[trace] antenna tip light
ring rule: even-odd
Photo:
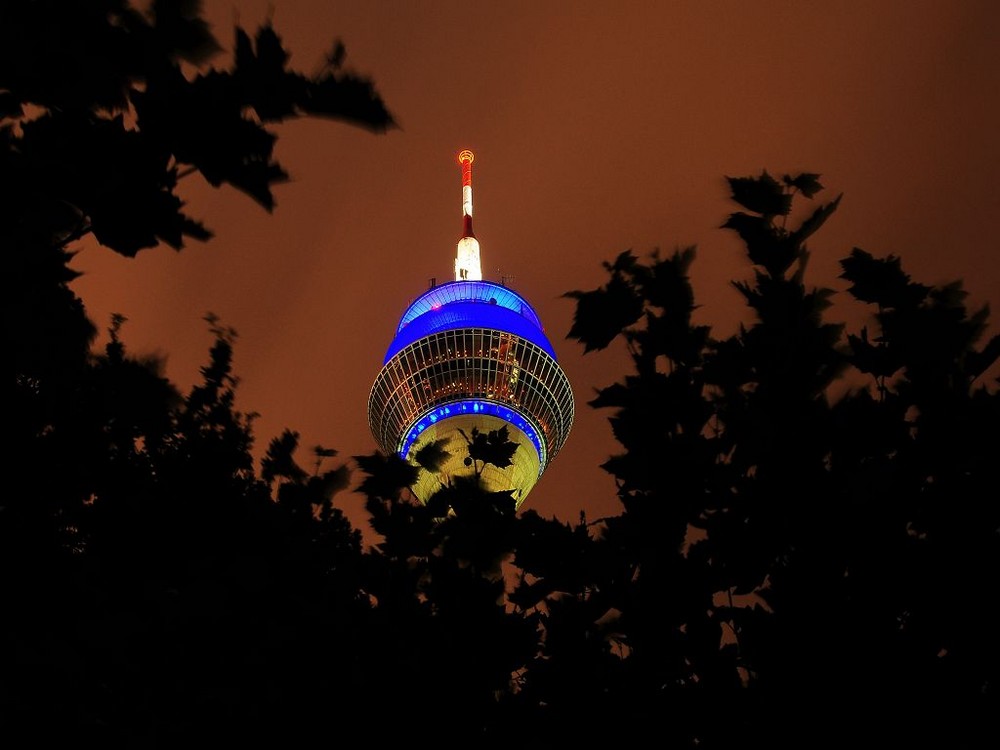
[[[474,155],[471,150],[465,149],[460,152],[458,156],[458,162],[463,165],[467,163],[470,164],[474,161]]]

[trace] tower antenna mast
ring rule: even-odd
[[[463,228],[462,235],[458,242],[455,266],[455,281],[482,281],[482,274],[480,256],[480,246],[474,234],[472,226],[473,201],[472,194],[472,164],[475,157],[471,150],[466,149],[459,153],[458,160],[462,170],[462,198]]]

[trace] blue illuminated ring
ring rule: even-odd
[[[539,477],[546,466],[546,450],[536,423],[521,411],[506,404],[480,399],[462,399],[432,408],[413,421],[409,430],[404,434],[398,453],[404,460],[413,444],[430,425],[458,416],[480,414],[497,417],[514,426],[526,435],[534,446],[539,458]]]

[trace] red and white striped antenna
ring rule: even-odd
[[[462,170],[462,196],[463,232],[458,244],[455,265],[455,277],[457,281],[478,281],[482,279],[479,244],[473,232],[472,223],[473,204],[472,195],[472,164],[475,157],[471,150],[466,149],[459,153],[458,160]]]

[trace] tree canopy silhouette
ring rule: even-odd
[[[620,539],[633,568],[617,627],[639,672],[650,677],[643,697],[630,696],[631,711],[649,701],[664,715],[702,689],[711,689],[712,718],[701,703],[677,726],[702,742],[727,746],[755,735],[773,746],[800,746],[821,734],[824,742],[847,743],[866,733],[892,745],[916,741],[972,747],[990,728],[1000,662],[983,593],[995,587],[1000,555],[1000,506],[995,496],[999,451],[997,379],[985,380],[1000,354],[1000,336],[980,345],[988,311],[967,311],[959,283],[934,288],[911,282],[895,257],[880,260],[857,248],[841,262],[851,297],[874,306],[874,328],[846,336],[823,318],[834,292],[805,286],[806,240],[833,214],[841,198],[819,205],[798,226],[788,226],[794,199],[820,193],[819,175],[772,177],[767,175],[729,180],[733,200],[742,207],[722,225],[739,233],[754,269],[752,282],[734,282],[752,313],[752,322],[721,341],[691,322],[693,296],[686,275],[693,248],[643,262],[626,252],[606,268],[611,279],[599,290],[572,293],[579,305],[571,334],[588,349],[602,348],[618,335],[625,337],[636,372],[600,391],[591,405],[614,410],[610,425],[625,450],[604,465],[617,480],[625,513],[606,522],[606,540]],[[592,315],[609,295],[621,301],[613,330]],[[721,694],[715,689],[737,681],[747,689]],[[833,399],[833,385],[845,380],[850,389]]]
[[[372,83],[343,69],[344,47],[336,42],[317,76],[290,71],[280,39],[268,23],[252,35],[236,27],[234,60],[227,70],[206,66],[220,50],[194,2],[158,0],[140,9],[123,0],[7,2],[0,7],[0,240],[10,266],[8,338],[13,353],[14,385],[5,442],[12,489],[0,504],[0,725],[11,740],[109,741],[130,744],[180,744],[196,736],[228,740],[316,733],[324,701],[350,691],[337,674],[366,674],[347,650],[316,649],[316,638],[352,643],[370,605],[359,580],[360,538],[331,500],[348,482],[344,466],[321,470],[329,451],[320,447],[312,475],[295,464],[296,434],[275,439],[256,476],[251,415],[236,411],[231,329],[209,318],[216,339],[199,384],[184,394],[164,377],[160,360],[132,356],[124,343],[125,317],[115,316],[104,351],[91,351],[96,328],[72,288],[74,244],[87,234],[112,251],[128,256],[163,243],[179,250],[188,239],[207,240],[210,231],[189,216],[175,191],[180,178],[197,171],[212,185],[231,184],[271,211],[271,187],[286,175],[273,156],[273,124],[296,117],[325,117],[381,133],[394,124]]]

